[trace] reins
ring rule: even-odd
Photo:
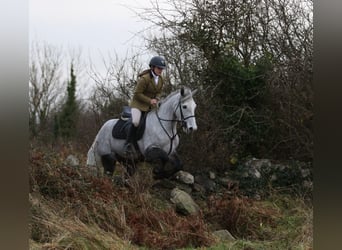
[[[171,122],[181,122],[181,127],[186,127],[186,123],[185,121],[190,118],[195,117],[194,115],[193,115],[186,117],[185,118],[181,107],[181,100],[179,100],[178,104],[173,113],[175,113],[179,107],[180,111],[181,117],[181,120],[175,119],[164,119],[159,116],[158,111],[158,107],[156,110],[156,115],[161,126],[164,131],[170,140],[170,148],[168,154],[169,155],[172,151],[173,144],[173,140],[175,139],[178,134],[177,131],[174,133],[172,125],[171,128],[172,136],[169,134],[162,122],[162,121]]]

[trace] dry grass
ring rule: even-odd
[[[95,177],[89,174],[86,167],[73,168],[64,165],[63,160],[68,153],[65,149],[60,153],[54,153],[49,149],[41,149],[35,148],[30,151],[30,165],[29,174],[30,192],[29,197],[31,214],[29,225],[31,235],[30,240],[30,249],[187,249],[251,249],[312,249],[312,206],[304,202],[302,198],[288,197],[276,193],[266,201],[256,201],[241,196],[237,193],[221,196],[214,194],[205,202],[201,202],[202,215],[182,217],[177,214],[171,205],[161,205],[161,201],[155,198],[149,191],[153,181],[148,166],[139,166],[139,170],[134,177],[130,179],[128,187],[117,186],[110,179],[103,177]],[[211,234],[211,230],[227,229],[238,239],[233,245],[217,244]]]
[[[44,249],[128,249],[133,248],[129,242],[152,249],[173,249],[190,245],[197,246],[211,245],[212,238],[202,217],[198,216],[185,218],[178,215],[171,209],[162,210],[156,206],[152,196],[148,192],[152,179],[148,179],[144,170],[130,180],[129,187],[120,187],[113,184],[112,180],[105,177],[93,177],[85,171],[86,167],[74,168],[64,166],[58,154],[48,154],[37,152],[31,152],[30,163],[30,193],[31,217],[30,221],[31,243],[32,248],[40,247]]]
[[[49,202],[35,199],[30,196],[32,208],[37,212],[32,214],[30,226],[31,226],[31,232],[30,249],[73,249],[78,250],[89,249],[120,249],[124,250],[129,249],[137,249],[137,247],[131,245],[129,241],[119,237],[114,233],[105,231],[95,224],[85,224],[78,217],[73,217],[69,214],[64,215],[60,212],[56,213],[56,208],[50,207],[57,204],[48,204],[52,202]]]
[[[310,202],[306,202],[300,197],[291,197],[279,194],[274,190],[274,194],[266,200],[261,201],[257,201],[244,197],[235,196],[231,197],[228,196],[211,198],[206,216],[212,225],[217,228],[227,228],[238,240],[228,249],[303,249],[308,250],[313,248],[313,208]]]
[[[207,225],[201,216],[180,217],[173,210],[169,209],[164,211],[160,211],[146,210],[142,213],[136,213],[130,216],[129,223],[134,232],[132,240],[135,244],[148,247],[150,249],[174,249],[189,246],[197,247],[202,246],[208,246],[213,243],[213,239],[208,229]]]
[[[225,228],[238,238],[243,238],[251,240],[263,240],[271,238],[270,232],[265,229],[274,229],[276,226],[276,220],[281,217],[281,211],[268,203],[255,201],[248,198],[235,196],[233,197],[223,196],[225,197],[211,197],[209,204],[209,209],[207,215],[206,215],[212,224],[216,225],[217,229],[221,228]]]

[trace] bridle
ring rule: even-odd
[[[172,134],[170,135],[163,124],[162,121],[171,122],[180,122],[181,124],[181,128],[186,128],[186,121],[187,119],[195,117],[195,115],[192,115],[185,117],[184,116],[181,105],[181,98],[180,98],[176,107],[173,113],[174,115],[177,111],[178,108],[180,111],[181,119],[164,119],[160,117],[158,113],[158,109],[156,109],[156,115],[161,126],[164,131],[170,140],[170,148],[168,154],[169,155],[172,151],[173,140],[175,139],[178,134],[176,131],[176,134],[173,130],[173,127],[171,127],[171,130]]]

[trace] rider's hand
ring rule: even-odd
[[[156,100],[158,99],[151,99],[150,104],[152,105],[156,105],[158,101]]]

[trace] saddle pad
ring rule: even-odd
[[[112,136],[117,139],[126,139],[127,137],[130,125],[132,124],[131,119],[127,120],[125,120],[119,119],[117,123],[114,126],[112,132]],[[143,112],[142,113],[142,114],[139,126],[138,125],[136,136],[136,141],[140,140],[142,137],[145,129],[147,113]]]
[[[130,124],[131,124],[131,120],[126,121],[119,119],[117,123],[114,126],[112,131],[112,135],[114,138],[121,139],[126,139],[127,137],[128,132]]]

